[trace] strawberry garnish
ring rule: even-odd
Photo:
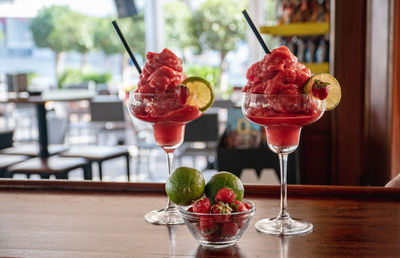
[[[329,84],[331,84],[327,82],[323,82],[319,80],[315,79],[312,88],[312,92],[313,96],[314,96],[322,100],[323,100],[326,98],[327,98],[329,91]]]
[[[185,104],[190,94],[189,88],[186,86],[182,84],[179,84],[175,89],[175,95],[178,102],[183,105]]]

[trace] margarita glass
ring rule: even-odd
[[[276,95],[271,95],[247,93],[243,93],[242,102],[242,109],[243,113],[248,120],[264,127],[269,149],[278,154],[280,165],[280,175],[281,183],[280,194],[281,198],[280,203],[280,212],[276,218],[268,218],[258,221],[255,226],[258,231],[269,234],[285,236],[301,234],[309,232],[313,229],[313,225],[310,223],[301,219],[295,219],[290,217],[287,206],[287,161],[288,155],[297,149],[299,142],[302,127],[318,120],[324,113],[326,102],[322,100],[315,98],[310,94]]]
[[[163,92],[161,93],[138,93],[131,90],[129,100],[129,110],[131,115],[141,120],[152,124],[155,141],[166,153],[168,162],[168,173],[171,175],[174,150],[183,143],[186,122],[187,123],[201,116],[202,114],[198,107],[180,103],[176,99],[176,94]],[[145,214],[145,220],[151,223],[156,224],[170,225],[177,224],[185,224],[174,203],[169,198],[165,208],[158,210],[151,211]]]

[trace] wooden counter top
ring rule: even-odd
[[[245,186],[245,197],[256,203],[257,210],[247,230],[236,246],[220,250],[202,249],[184,225],[170,227],[153,225],[145,222],[143,216],[147,211],[164,206],[167,199],[163,191],[163,184],[58,181],[42,180],[0,180],[0,257],[188,257],[344,257],[364,256],[375,257],[398,257],[400,253],[400,190],[377,187],[298,186],[288,186],[289,211],[293,217],[303,218],[315,224],[313,232],[302,236],[283,238],[258,233],[254,227],[255,222],[263,218],[277,215],[279,208],[279,186]]]

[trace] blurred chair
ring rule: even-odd
[[[6,148],[11,147],[13,144],[13,139],[14,131],[10,130],[3,130],[5,131],[0,131],[0,150]]]
[[[67,149],[67,146],[64,145],[64,141],[66,133],[68,126],[68,122],[67,118],[56,116],[55,112],[48,112],[46,118],[47,118],[48,136],[48,141],[49,145],[48,147],[49,155],[55,155]],[[39,154],[39,147],[38,143],[22,143],[14,145],[10,145],[6,148],[0,150],[0,154],[9,155],[23,155],[31,157],[37,157]]]
[[[64,89],[84,89],[92,91],[95,91],[96,85],[97,84],[93,81],[89,81],[85,82],[78,83],[66,85],[65,84]]]
[[[95,131],[97,137],[96,142],[99,143],[99,136],[106,134],[106,142],[107,140],[107,136],[110,132],[115,133],[123,134],[116,140],[121,144],[125,137],[125,130],[127,125],[126,118],[123,101],[116,96],[97,96],[91,100],[89,105],[90,115],[91,116],[90,129]]]
[[[135,152],[136,163],[135,166],[135,175],[137,176],[139,173],[140,167],[143,161],[146,166],[147,173],[152,180],[153,176],[151,170],[151,166],[152,162],[150,162],[152,151],[159,148],[154,139],[152,126],[148,123],[140,120],[132,116],[131,117],[132,125],[135,144],[133,147],[137,149]]]
[[[8,130],[12,128],[12,126],[11,126],[13,122],[12,119],[12,111],[13,107],[9,107],[13,105],[7,105],[10,103],[0,103],[0,130]],[[1,92],[0,95],[1,97]],[[0,84],[1,86],[1,82]]]
[[[121,157],[126,157],[126,172],[128,181],[130,181],[130,155],[126,147],[121,146],[105,145],[98,145],[99,141],[98,137],[105,133],[110,134],[110,132],[115,133],[119,133],[123,132],[123,135],[118,137],[116,144],[122,145],[125,141],[125,136],[126,122],[123,102],[118,97],[108,96],[97,96],[91,100],[89,106],[91,118],[89,131],[92,131],[97,137],[96,141],[97,145],[78,145],[70,147],[69,149],[61,153],[60,156],[65,157],[79,157],[87,159],[91,165],[97,162],[99,169],[99,177],[102,181],[103,175],[102,163],[108,160]]]
[[[69,122],[67,117],[58,116],[55,112],[48,112],[46,116],[48,125],[48,143],[51,144],[64,144],[66,134],[69,126]]]
[[[0,151],[0,154],[9,155],[24,155],[32,157],[37,157],[39,154],[39,145],[36,143],[27,143],[25,144],[21,144],[15,145],[12,147],[6,148]],[[68,148],[64,145],[60,145],[56,144],[57,145],[49,145],[48,147],[48,151],[50,156],[55,155],[64,151]]]
[[[15,108],[12,114],[12,118],[14,122],[15,134],[14,136],[17,141],[32,141],[36,138],[37,129],[36,110],[34,104],[26,103],[15,103]]]
[[[177,153],[176,157],[181,161],[182,158],[186,156],[192,157],[193,163],[195,164],[196,157],[202,156],[207,158],[207,168],[214,168],[216,154],[219,136],[219,128],[218,113],[206,113],[197,119],[187,124],[185,130],[184,144],[179,148],[177,149]]]
[[[125,157],[126,161],[126,166],[127,180],[130,181],[130,156],[128,151],[126,147],[118,146],[110,146],[88,145],[79,145],[77,146],[73,146],[64,152],[61,153],[60,156],[65,157],[79,157],[84,158],[89,161],[90,165],[95,162],[98,164],[99,170],[99,177],[101,181],[103,177],[102,163],[108,160],[120,157]]]
[[[4,177],[6,173],[9,166],[16,164],[30,158],[29,156],[21,155],[4,155],[0,154],[0,177]],[[13,144],[13,131],[0,131],[0,149],[10,148]]]
[[[83,135],[86,131],[87,123],[89,116],[89,100],[82,100],[80,101],[59,102],[55,103],[55,107],[57,108],[56,112],[64,116],[68,117],[69,125],[68,132],[68,136],[78,136]],[[65,85],[63,89],[70,90],[87,90],[91,92],[95,92],[96,88],[96,84],[93,80],[88,82],[84,82],[73,84]]]
[[[9,167],[18,163],[26,160],[30,158],[29,156],[19,155],[4,155],[0,154],[0,178],[5,177],[8,171],[8,167]]]
[[[39,158],[39,144],[35,143],[23,144],[13,146],[1,150],[0,153],[4,155],[4,163],[0,164],[2,177],[13,177],[14,174],[24,174],[29,178],[31,174],[37,174],[42,178],[49,178],[52,174],[58,179],[68,179],[68,173],[72,170],[80,168],[83,170],[84,178],[87,179],[92,179],[92,173],[90,165],[86,159],[80,158],[70,158],[57,156],[58,153],[65,151],[66,147],[63,145],[66,131],[68,126],[67,118],[60,117],[56,116],[54,112],[48,112],[46,117],[48,129],[49,157],[45,158]]]
[[[90,165],[86,159],[80,158],[70,158],[62,157],[55,155],[57,156],[51,156],[47,158],[32,158],[14,165],[10,166],[5,173],[4,177],[13,177],[14,174],[25,174],[29,178],[32,174],[36,174],[45,179],[49,179],[52,174],[58,179],[68,179],[68,173],[73,170],[81,168],[83,172],[84,179],[88,180],[92,179],[92,173]]]

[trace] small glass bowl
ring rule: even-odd
[[[178,209],[181,213],[184,221],[186,225],[192,234],[199,242],[203,247],[219,248],[223,248],[234,245],[241,237],[246,230],[252,217],[255,213],[256,207],[254,203],[247,200],[242,201],[250,205],[251,209],[244,212],[237,212],[229,214],[216,214],[196,213],[188,211],[192,206],[179,206]]]

